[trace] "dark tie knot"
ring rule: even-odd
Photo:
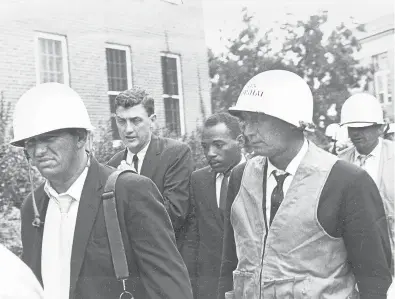
[[[135,154],[132,159],[133,164],[134,162],[138,162],[138,160],[139,160],[137,155]]]
[[[223,173],[223,175],[226,179],[227,178],[230,176],[231,172],[232,171],[227,171],[229,172]]]
[[[273,175],[277,183],[277,184],[282,186],[284,182],[284,181],[289,174],[289,173],[276,170],[274,170],[273,173]]]

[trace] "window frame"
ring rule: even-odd
[[[63,84],[70,86],[70,78],[69,67],[68,58],[69,60],[68,52],[67,39],[65,35],[50,33],[40,32],[36,32],[35,37],[35,57],[36,79],[36,85],[41,84],[40,69],[40,53],[39,51],[40,47],[39,38],[48,40],[61,41],[62,57],[62,61],[64,81]]]
[[[106,43],[105,45],[105,49],[112,49],[125,51],[126,57],[126,63],[127,89],[133,88],[132,87],[132,80],[131,59],[131,54],[130,47],[125,45],[116,44],[110,43]],[[110,91],[108,86],[107,90],[107,94],[110,95],[117,95],[122,91]],[[107,55],[106,57],[106,69],[107,67]],[[108,78],[108,71],[106,74],[107,80]]]
[[[126,67],[127,85],[127,89],[131,89],[133,85],[132,78],[132,69],[131,54],[131,50],[129,46],[125,45],[118,44],[112,43],[105,43],[105,51],[106,73],[106,78],[108,83],[108,77],[107,60],[106,49],[112,49],[125,51],[126,59]],[[112,128],[116,127],[115,121],[115,113],[112,112],[112,104],[110,100],[110,96],[116,96],[122,92],[123,91],[113,91],[109,90],[109,84],[107,87],[107,96],[109,101],[110,107],[111,122],[111,126]],[[115,136],[113,132],[112,135],[113,141],[120,140],[121,140],[118,131],[115,134]]]
[[[163,82],[162,85],[162,93],[163,107],[165,107],[165,103],[164,102],[166,98],[171,98],[178,99],[179,103],[179,108],[180,130],[180,134],[183,135],[185,134],[184,103],[183,89],[182,82],[181,56],[177,54],[161,52],[160,57],[161,69],[162,67],[162,57],[175,58],[176,60],[177,79],[178,91],[178,95],[169,95],[164,93]],[[164,79],[165,78],[162,78],[162,83]],[[164,114],[165,116],[165,112],[164,110]],[[162,72],[163,74],[163,69]]]
[[[374,73],[374,89],[376,97],[380,100],[380,95],[383,94],[383,102],[380,101],[380,103],[386,105],[392,103],[393,99],[393,95],[391,93],[391,101],[389,101],[389,96],[388,98],[389,92],[388,87],[390,71],[388,70],[379,70]],[[379,90],[378,86],[379,84],[378,83],[379,79],[377,78],[382,78],[382,90]]]

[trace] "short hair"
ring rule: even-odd
[[[144,89],[138,88],[131,88],[133,89],[126,90],[122,92],[116,96],[114,105],[115,111],[119,107],[128,108],[133,107],[140,104],[144,107],[149,117],[150,116],[155,113],[154,110],[154,99],[150,97],[148,93]]]
[[[239,121],[237,117],[231,115],[231,114],[225,112],[221,112],[212,115],[206,119],[204,123],[204,127],[206,128],[215,126],[215,125],[223,123],[227,127],[230,132],[232,138],[235,139],[241,134],[241,130]]]

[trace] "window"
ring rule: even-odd
[[[165,114],[166,127],[169,131],[178,135],[185,133],[183,119],[183,104],[181,84],[180,63],[180,57],[176,55],[172,54],[162,54],[161,59],[162,72],[163,88],[163,98],[164,102]]]
[[[56,82],[69,85],[68,55],[67,54],[67,44],[65,36],[45,33],[38,33],[36,36],[36,78],[37,84],[49,82]]]
[[[387,104],[392,102],[392,90],[390,77],[388,52],[384,52],[376,55],[372,56],[373,68],[375,73],[374,76],[374,87],[376,96],[382,104]]]
[[[162,1],[168,2],[174,4],[183,4],[183,0],[164,0]]]
[[[131,69],[130,48],[126,46],[114,45],[107,44],[106,49],[107,72],[109,101],[111,114],[111,126],[114,140],[120,139],[118,132],[114,115],[115,113],[115,106],[114,104],[116,96],[121,92],[131,88],[132,84],[131,79]]]

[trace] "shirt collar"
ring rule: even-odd
[[[62,193],[59,194],[55,189],[54,190],[47,179],[44,186],[44,190],[49,197],[52,198],[57,198],[61,195],[68,195],[77,201],[80,201],[81,196],[83,188],[87,175],[88,171],[88,167],[85,167],[85,169],[69,188],[66,192]]]
[[[306,154],[308,150],[308,141],[304,138],[304,142],[301,148],[298,153],[291,161],[288,165],[285,171],[291,175],[294,176],[301,162]],[[268,166],[267,171],[269,177],[275,169],[281,171],[272,164],[268,158],[267,160]]]
[[[379,138],[378,144],[376,146],[371,152],[372,153],[368,154],[369,156],[378,157],[379,157],[381,152],[382,146],[382,138]],[[354,158],[355,156],[355,161],[357,161],[359,156],[366,156],[364,155],[359,153],[355,147],[355,153]]]
[[[136,154],[139,160],[140,161],[142,161],[143,160],[145,156],[151,141],[151,139],[144,148],[143,148]],[[128,149],[127,148],[128,161],[132,161],[133,157],[135,154],[133,153]]]

